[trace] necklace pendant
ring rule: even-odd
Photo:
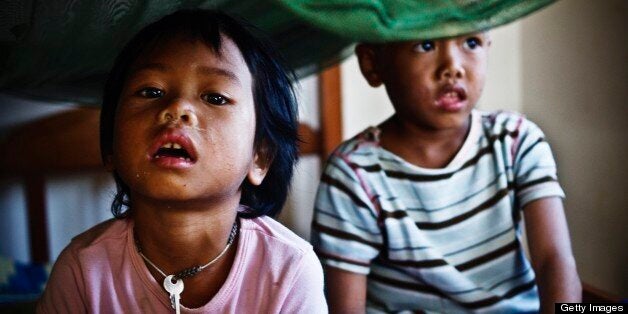
[[[172,308],[175,309],[175,313],[180,314],[180,295],[184,288],[183,280],[176,278],[172,275],[168,275],[164,280],[163,284],[164,288],[169,294]],[[175,279],[175,282],[172,282],[172,279]]]

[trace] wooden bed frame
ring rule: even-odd
[[[45,178],[47,174],[104,170],[101,161],[99,146],[99,109],[84,107],[70,110],[29,123],[11,132],[0,144],[0,150],[6,153],[0,155],[0,176],[20,178],[24,181],[28,221],[31,261],[40,263],[50,261],[46,215]],[[299,149],[301,155],[318,155],[323,161],[342,140],[342,127],[340,81],[340,65],[335,65],[319,73],[319,104],[320,128],[316,130],[306,124],[299,124],[299,133],[302,140]]]

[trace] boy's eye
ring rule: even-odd
[[[206,102],[215,105],[219,105],[219,106],[228,104],[229,100],[225,97],[219,94],[213,93],[208,93],[210,94],[205,94],[200,97]]]
[[[164,94],[165,93],[161,90],[156,88],[148,87],[150,88],[145,88],[139,91],[138,94],[143,97],[150,98],[158,98],[163,96]]]
[[[435,46],[434,41],[428,40],[418,43],[415,47],[415,51],[423,53],[424,52],[428,52],[434,50]]]
[[[481,46],[481,42],[479,38],[475,37],[470,37],[472,38],[467,38],[464,44],[466,47],[472,50],[473,50],[479,46]]]

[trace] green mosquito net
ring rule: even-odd
[[[352,52],[352,45],[358,41],[376,42],[447,37],[491,28],[515,20],[549,4],[552,0],[245,0],[187,0],[169,1],[147,0],[4,0],[0,12],[0,92],[54,100],[69,100],[98,105],[102,86],[115,57],[126,41],[142,27],[176,10],[193,8],[220,9],[248,20],[262,30],[275,44],[298,76],[306,76],[341,60]]]

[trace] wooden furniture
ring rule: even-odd
[[[0,168],[0,175],[24,178],[29,226],[31,261],[36,262],[50,262],[47,230],[45,188],[45,175],[53,173],[63,173],[103,169],[99,149],[99,118],[100,110],[96,108],[75,108],[25,125],[11,132],[0,144]],[[317,155],[323,160],[341,142],[342,134],[341,123],[340,68],[336,65],[325,70],[319,74],[319,94],[320,128],[317,130],[306,124],[300,124],[299,129],[302,142],[299,148],[302,155]]]
[[[597,288],[589,284],[582,282],[583,291],[582,298],[584,303],[616,303],[621,302],[621,298],[606,291]]]

